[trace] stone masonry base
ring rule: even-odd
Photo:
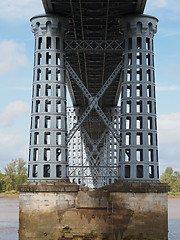
[[[94,190],[71,183],[56,182],[46,183],[26,183],[20,187],[19,240],[108,240],[167,240],[168,238],[168,186],[160,183],[116,183],[106,187]]]

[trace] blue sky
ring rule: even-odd
[[[0,13],[0,85],[1,83],[0,93],[0,170],[10,161],[15,158],[21,157],[26,161],[28,156],[28,149],[30,118],[32,72],[33,57],[34,37],[31,31],[29,19],[33,16],[44,12],[41,2],[41,0],[3,0],[1,4]],[[180,171],[180,156],[179,152],[180,146],[180,43],[180,0],[148,0],[145,13],[155,16],[159,19],[158,32],[155,37],[155,55],[156,73],[158,118],[159,148],[160,169],[162,173],[167,166],[171,166],[176,170]]]

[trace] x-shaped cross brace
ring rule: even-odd
[[[98,141],[95,144],[93,141],[90,137],[85,128],[83,127],[82,126],[82,131],[83,131],[87,139],[92,146],[93,148],[91,152],[86,161],[87,161],[87,162],[91,160],[89,159],[93,159],[94,163],[90,162],[92,164],[97,163],[95,164],[99,163],[97,161],[98,158],[100,158],[100,156],[102,153],[102,148],[101,151],[98,151],[97,146],[98,148],[99,143],[100,144],[104,137],[107,131],[107,129],[105,129],[105,130],[102,134]],[[97,155],[95,159],[93,156],[94,152],[95,153],[97,153]]]
[[[101,98],[114,79],[115,79],[121,70],[123,66],[123,61],[122,59],[110,76],[102,87],[99,91],[95,97],[93,97],[80,79],[76,73],[70,65],[66,59],[65,61],[65,66],[71,76],[75,81],[76,83],[81,89],[86,97],[89,101],[89,103],[90,103],[88,107],[81,116],[77,123],[74,125],[67,138],[67,142],[69,142],[81,125],[92,110],[93,109],[95,109],[98,114],[102,119],[105,124],[111,132],[112,134],[117,140],[120,143],[121,140],[117,130],[115,129],[114,128],[111,123],[102,110],[98,104],[99,99]]]

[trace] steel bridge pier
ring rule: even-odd
[[[154,52],[154,36],[157,31],[157,25],[158,21],[155,17],[143,14],[146,1],[142,0],[113,1],[109,0],[97,1],[83,1],[43,0],[46,14],[33,17],[30,22],[35,38],[32,102],[28,172],[28,181],[20,187],[20,220],[19,239],[87,240],[102,240],[145,239],[162,240],[167,239],[168,229],[167,220],[167,198],[168,186],[159,182],[158,143],[157,128],[155,79]],[[73,106],[67,107],[67,91],[68,87]]]

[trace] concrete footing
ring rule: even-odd
[[[169,189],[166,184],[156,183],[116,183],[106,187],[94,190],[71,183],[53,182],[39,183],[26,183],[20,187],[20,191],[19,240],[40,240],[44,239],[49,240],[164,240],[168,239],[168,198],[167,193]]]

